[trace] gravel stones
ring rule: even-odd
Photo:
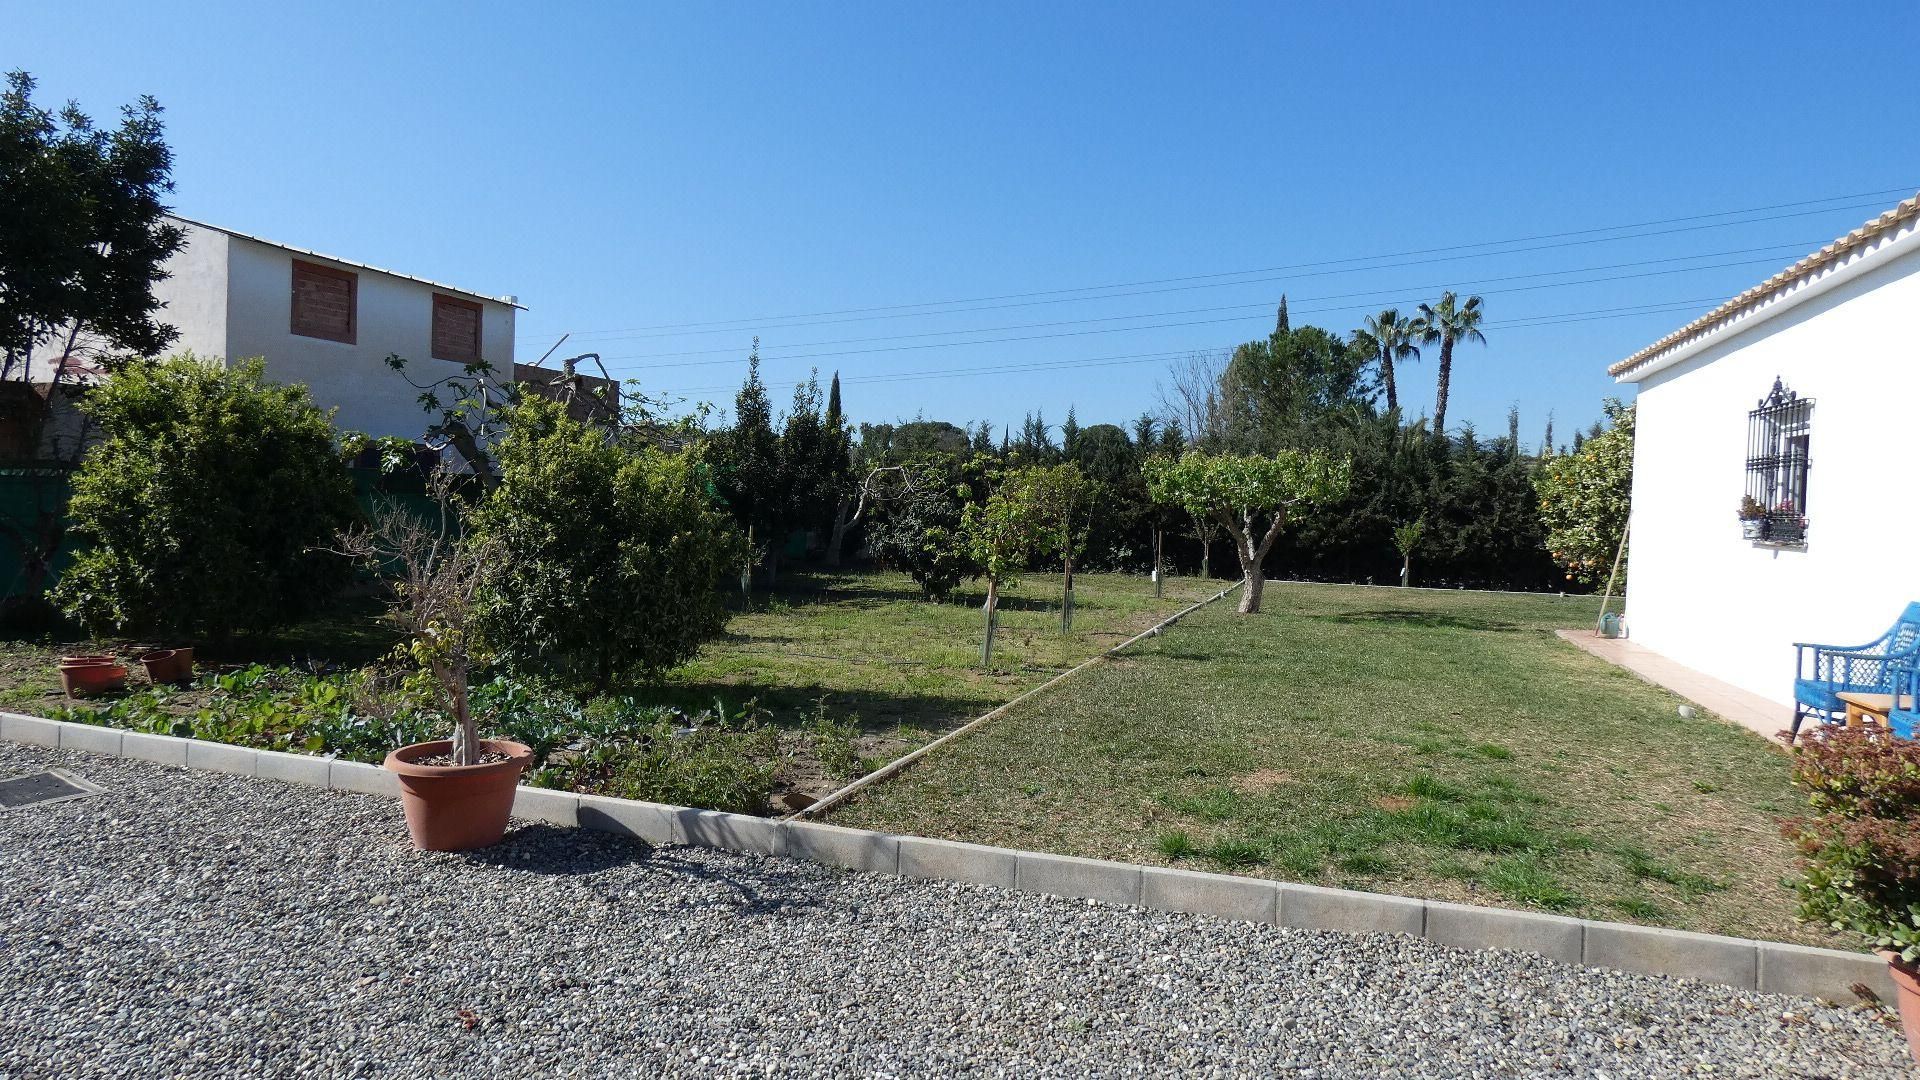
[[[1687,982],[1571,968],[1524,954],[1455,951],[1413,938],[1290,930],[688,848],[651,848],[617,836],[537,824],[518,826],[498,848],[471,855],[415,853],[393,800],[0,743],[0,777],[59,766],[106,788],[105,794],[0,817],[0,1076],[212,1076],[1045,1075],[1532,1076],[1909,1076],[1903,1042],[1882,1014]]]

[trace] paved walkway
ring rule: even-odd
[[[1690,701],[1725,720],[1750,729],[1777,746],[1785,744],[1781,736],[1791,723],[1791,707],[1762,697],[1678,663],[1628,639],[1600,637],[1590,630],[1562,630],[1556,631],[1559,637],[1591,654],[1627,670]]]
[[[1518,952],[1459,952],[1413,937],[1292,930],[688,848],[650,848],[607,834],[523,823],[495,850],[466,856],[413,852],[394,800],[0,743],[0,777],[54,765],[102,787],[102,794],[0,814],[0,1077],[145,1077],[1106,1076],[1461,1077],[1909,1077],[1898,1023],[1881,1013],[1668,979],[1574,968]]]

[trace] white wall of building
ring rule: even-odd
[[[167,261],[165,268],[170,276],[154,286],[153,295],[163,306],[156,316],[159,322],[174,327],[179,334],[169,351],[191,351],[202,357],[221,357],[227,354],[227,262],[229,235],[218,230],[175,220],[186,235],[186,245]],[[65,352],[64,338],[34,349],[33,377],[38,381],[50,373],[49,364]],[[84,335],[76,344],[75,352],[88,359],[103,346]]]
[[[264,356],[268,375],[275,382],[307,384],[317,405],[337,408],[336,424],[378,436],[420,437],[431,419],[417,401],[420,392],[406,380],[424,383],[460,373],[461,364],[430,357],[433,287],[421,282],[290,252],[284,248],[231,236],[226,301],[229,317],[226,355],[230,360]],[[357,273],[357,333],[353,345],[290,332],[292,263],[296,259]],[[503,380],[512,378],[515,309],[503,303],[483,301],[482,354]],[[410,360],[405,377],[387,367],[383,359],[392,352]]]
[[[170,277],[154,286],[154,296],[165,305],[157,316],[160,321],[174,327],[179,333],[172,351],[189,351],[203,358],[225,357],[228,353],[228,256],[231,239],[226,233],[194,223],[176,222],[186,235],[186,245],[165,264]]]
[[[1912,330],[1920,307],[1920,251],[1911,251],[1645,378],[1639,386],[1628,600],[1631,637],[1672,659],[1781,703],[1783,728],[1790,712],[1795,641],[1854,644],[1876,637],[1920,591],[1920,500],[1912,496],[1913,429],[1920,412],[1920,339]],[[1742,539],[1735,513],[1744,490],[1748,416],[1778,378],[1802,397],[1816,399],[1811,420],[1807,503],[1808,541],[1804,551],[1767,548]]]

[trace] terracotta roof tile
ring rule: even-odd
[[[1663,353],[1689,340],[1716,329],[1802,280],[1825,270],[1888,233],[1920,218],[1920,194],[1916,194],[1865,224],[1630,356],[1610,366],[1607,374],[1620,377],[1648,363]]]

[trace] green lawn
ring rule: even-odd
[[[778,725],[796,723],[822,706],[835,718],[853,720],[864,734],[859,750],[874,763],[887,761],[1143,630],[1186,604],[1216,593],[1230,583],[1189,578],[1169,578],[1157,600],[1149,583],[1137,576],[1077,574],[1074,630],[1063,634],[1060,624],[1060,574],[1029,574],[1003,595],[992,670],[980,669],[983,593],[966,588],[946,603],[927,603],[912,580],[901,573],[792,573],[774,593],[758,592],[731,618],[724,638],[706,645],[695,659],[668,673],[664,686],[639,690],[637,696],[699,709],[718,699],[734,704],[754,698]],[[817,795],[836,786],[801,774],[793,786]]]
[[[829,816],[835,823],[1065,853],[1238,872],[1308,882],[1782,940],[1842,944],[1792,921],[1791,856],[1775,822],[1797,808],[1784,757],[1747,732],[1708,717],[1681,719],[1676,698],[1553,638],[1553,628],[1592,625],[1598,599],[1269,584],[1264,614],[1240,617],[1225,603],[1202,610],[1170,633],[1031,702]]]
[[[732,716],[754,702],[761,720],[782,730],[773,795],[821,795],[1132,636],[1174,611],[1225,587],[1224,582],[1171,578],[1158,599],[1147,581],[1137,576],[1081,574],[1076,577],[1076,617],[1071,633],[1060,629],[1060,575],[1030,574],[1004,593],[992,669],[982,670],[979,661],[983,595],[967,588],[945,603],[929,603],[906,575],[887,573],[801,572],[785,574],[777,589],[729,599],[735,611],[722,638],[706,643],[693,660],[666,673],[659,684],[621,688],[616,694],[644,705],[673,704],[697,713],[720,702]],[[361,598],[271,639],[239,642],[224,651],[199,650],[202,672],[257,663],[299,667],[367,664],[389,653],[396,638],[376,599]],[[0,642],[0,707],[40,713],[65,704],[55,664],[62,653],[111,652],[126,658],[165,643],[101,640],[81,642]],[[188,714],[207,705],[215,691],[204,679],[200,686],[170,694],[165,709]],[[140,690],[146,681],[134,662],[129,689]]]

